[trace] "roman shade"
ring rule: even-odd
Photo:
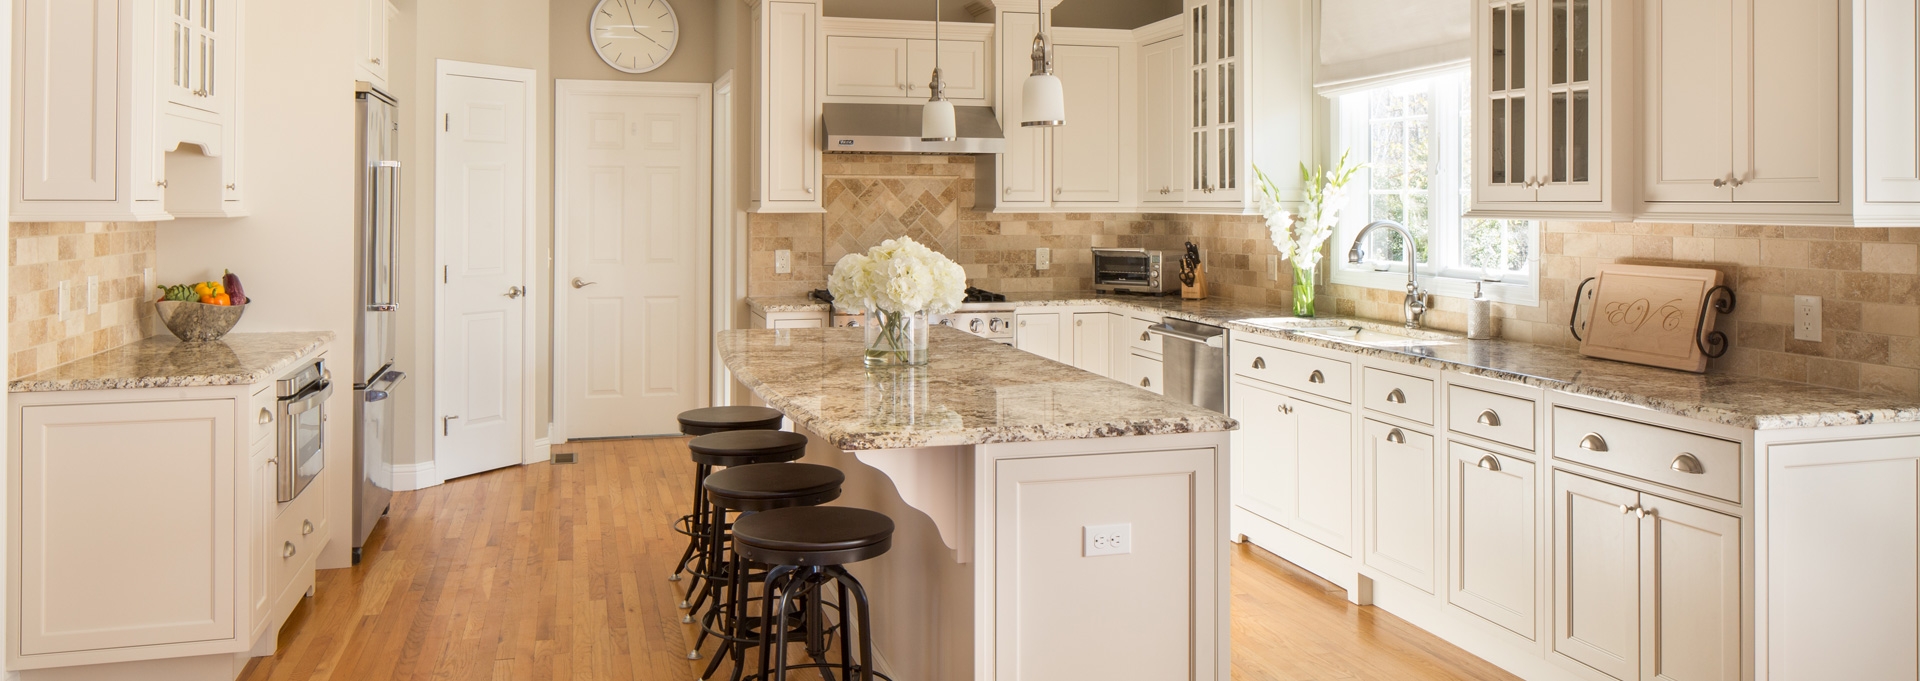
[[[1320,0],[1319,62],[1315,79],[1316,89],[1326,95],[1466,65],[1472,55],[1472,0]]]

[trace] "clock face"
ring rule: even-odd
[[[677,18],[667,0],[600,0],[590,20],[589,37],[600,58],[615,69],[629,73],[646,73],[663,65],[672,55],[677,45],[678,33]]]

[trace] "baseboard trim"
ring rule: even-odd
[[[550,437],[544,437],[533,440],[531,450],[523,464],[530,464],[550,461],[552,447]]]
[[[440,485],[443,481],[439,476],[432,461],[428,461],[412,464],[396,464],[393,469],[393,485],[395,491],[411,491]]]

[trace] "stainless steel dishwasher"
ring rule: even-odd
[[[1165,396],[1221,413],[1227,412],[1227,384],[1225,379],[1227,368],[1225,328],[1165,316],[1160,325],[1149,327],[1148,332],[1163,336],[1163,383]]]

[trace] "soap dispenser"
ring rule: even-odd
[[[1493,337],[1491,300],[1482,292],[1482,283],[1476,281],[1476,288],[1469,305],[1467,319],[1467,338],[1473,340],[1485,340]]]

